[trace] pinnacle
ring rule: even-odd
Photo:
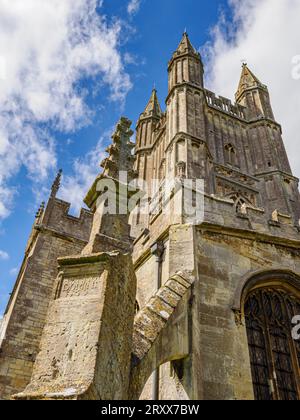
[[[63,172],[62,169],[60,169],[52,185],[51,192],[51,197],[54,198],[55,198],[59,190],[61,184],[62,172]]]
[[[181,54],[186,53],[198,54],[197,52],[191,43],[187,31],[186,33],[186,29],[183,35],[182,39],[177,49],[177,53]]]
[[[260,87],[266,89],[266,86],[262,84],[260,80],[256,77],[252,71],[251,71],[246,63],[243,63],[241,76],[238,88],[236,95],[237,101],[244,91],[251,88]]]
[[[156,88],[153,88],[150,99],[142,115],[143,117],[147,117],[149,116],[157,118],[160,118],[162,114],[162,113],[159,101],[157,96],[157,92]]]
[[[104,168],[103,175],[110,178],[118,179],[120,171],[128,172],[129,176],[132,171],[134,158],[132,154],[132,149],[135,145],[129,140],[133,133],[130,128],[131,126],[131,121],[125,118],[121,118],[117,125],[116,130],[112,136],[113,143],[106,150],[109,156],[101,162],[101,167]]]

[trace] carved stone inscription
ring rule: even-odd
[[[82,296],[95,295],[99,294],[101,289],[102,277],[91,277],[87,278],[72,278],[64,279],[62,285],[61,289],[60,298],[69,298]]]

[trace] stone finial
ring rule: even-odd
[[[133,131],[130,129],[131,125],[131,121],[126,118],[122,117],[118,123],[115,131],[112,137],[113,142],[107,149],[109,156],[101,162],[101,166],[104,170],[102,175],[105,177],[112,178],[118,180],[120,172],[127,172],[129,182],[137,176],[133,170],[133,165],[135,158],[132,153],[132,151],[135,146],[135,144],[130,141],[131,136],[133,135]]]
[[[132,181],[137,177],[134,168],[135,157],[132,152],[135,144],[130,141],[130,137],[134,134],[131,130],[131,121],[123,117],[120,120],[112,137],[112,143],[107,149],[109,156],[102,162],[103,172],[97,177],[89,191],[84,201],[90,209],[94,211],[94,216],[92,229],[90,239],[83,251],[83,255],[89,255],[94,253],[114,251],[118,250],[122,252],[131,253],[133,241],[130,236],[129,213],[128,203],[131,196],[137,191],[133,191]],[[109,201],[115,203],[109,209]]]
[[[275,210],[272,214],[272,221],[278,223],[279,223],[279,215],[278,210]]]
[[[52,185],[51,192],[51,198],[55,198],[59,190],[61,183],[62,173],[62,169],[60,169]]]

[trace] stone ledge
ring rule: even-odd
[[[76,264],[87,264],[99,262],[106,262],[110,260],[110,258],[115,257],[121,255],[120,252],[101,252],[103,253],[98,253],[85,256],[86,255],[79,255],[71,256],[60,258],[58,260],[59,265],[62,266],[66,266]]]
[[[257,242],[261,242],[270,243],[274,245],[279,245],[288,246],[299,250],[300,244],[300,238],[297,237],[300,231],[296,232],[296,228],[292,227],[296,236],[292,237],[291,234],[288,238],[287,236],[276,235],[269,231],[265,232],[254,230],[235,228],[237,227],[229,227],[213,223],[205,222],[201,224],[196,226],[196,230],[204,232],[209,232],[236,237],[244,239],[254,240]]]

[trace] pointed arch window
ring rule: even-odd
[[[255,396],[256,400],[300,400],[300,342],[293,340],[291,332],[292,328],[292,321],[293,317],[300,314],[300,297],[296,295],[292,292],[280,287],[275,286],[258,288],[250,292],[245,302],[245,316],[251,365],[252,377]]]
[[[236,166],[237,161],[236,156],[236,152],[235,147],[231,144],[227,144],[225,147],[225,161],[228,165],[229,164],[233,166]]]

